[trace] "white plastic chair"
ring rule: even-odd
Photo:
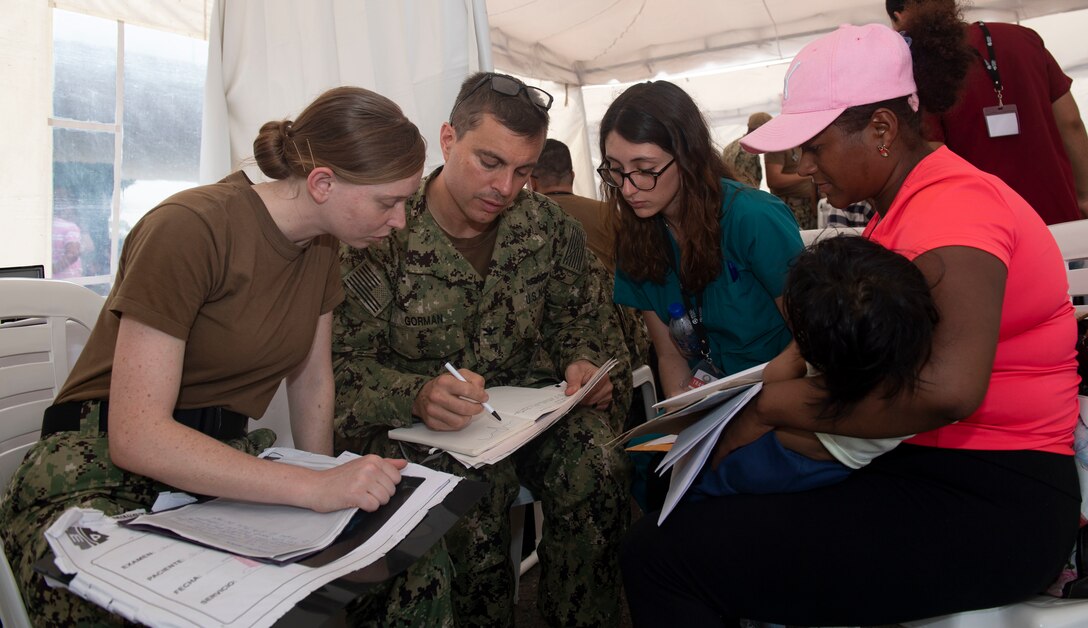
[[[543,528],[543,515],[541,502],[537,501],[530,490],[524,486],[520,486],[519,493],[510,508],[511,541],[510,546],[510,556],[514,570],[514,602],[518,602],[520,577],[540,562],[536,549],[540,541]],[[534,508],[534,522],[535,530],[533,551],[527,556],[522,558],[524,539],[524,525],[526,509],[530,507]]]
[[[656,416],[656,411],[653,407],[657,402],[656,386],[652,368],[648,365],[643,365],[634,369],[633,374],[633,389],[641,389],[642,395],[644,414],[644,420],[648,421]]]
[[[856,227],[839,226],[828,226],[823,228],[803,230],[800,231],[801,238],[804,246],[808,247],[818,240],[827,237],[832,237],[840,235],[860,235],[864,229]]]
[[[1067,266],[1067,271],[1070,295],[1083,297],[1088,295],[1088,219],[1052,225],[1050,229],[1061,251]],[[1079,315],[1088,312],[1088,305],[1080,305],[1075,307]]]
[[[520,577],[540,561],[536,549],[539,544],[542,533],[543,516],[541,503],[536,500],[528,488],[521,486],[518,495],[510,508],[511,530],[510,557],[515,571],[515,603],[517,600]],[[633,389],[641,389],[646,421],[657,414],[653,407],[657,402],[656,386],[652,370],[647,364],[634,369],[632,375]],[[533,551],[523,559],[524,531],[525,512],[528,507],[534,507],[535,538]]]
[[[272,429],[277,434],[276,447],[294,447],[293,438],[290,422],[290,415],[286,389],[286,380],[282,380],[279,387],[263,417],[259,420],[251,418],[248,423],[248,432],[260,428]]]
[[[1,278],[0,283],[0,318],[9,322],[0,323],[0,491],[4,491],[26,452],[39,438],[43,411],[52,401],[67,377],[71,366],[80,353],[101,310],[104,299],[88,289],[68,282],[36,279]],[[30,623],[8,562],[0,547],[0,620],[5,628],[29,627]]]

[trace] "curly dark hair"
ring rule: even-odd
[[[617,97],[608,108],[600,124],[600,152],[606,156],[605,141],[612,132],[632,143],[652,143],[673,156],[681,177],[679,205],[684,208],[678,226],[687,238],[678,273],[685,291],[700,292],[720,274],[722,267],[720,220],[722,197],[721,178],[734,178],[713,145],[708,125],[694,101],[683,89],[667,81],[654,81],[633,85]],[[604,195],[611,206],[618,209],[616,248],[617,266],[635,281],[664,282],[669,266],[670,249],[661,216],[643,220],[636,216],[618,189],[604,186]]]
[[[876,388],[888,399],[904,391],[913,392],[920,383],[920,372],[929,358],[934,332],[939,316],[926,279],[919,269],[908,259],[866,238],[858,236],[827,237],[810,246],[797,257],[788,274],[783,295],[784,310],[802,356],[823,374],[822,384],[827,394],[819,416],[829,419],[837,418]]]
[[[834,123],[848,133],[855,133],[866,127],[873,113],[880,108],[890,108],[912,133],[904,134],[901,140],[912,149],[923,142],[922,125],[923,112],[943,113],[956,103],[971,64],[977,63],[976,53],[967,41],[960,7],[954,0],[907,0],[912,11],[907,36],[911,50],[913,72],[921,108],[917,111],[912,110],[906,96],[880,102],[851,107],[842,113]],[[902,10],[902,3],[898,3],[896,10]],[[889,3],[889,15],[893,12]]]

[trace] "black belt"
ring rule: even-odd
[[[175,409],[172,416],[177,422],[220,440],[225,440],[244,437],[247,433],[248,422],[249,418],[242,414],[219,407]],[[44,411],[41,437],[43,438],[57,432],[79,430],[83,401],[72,401],[50,406]],[[99,419],[99,431],[104,433],[108,431],[108,401],[104,400],[100,402]]]

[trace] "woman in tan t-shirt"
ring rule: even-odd
[[[150,509],[159,491],[171,488],[197,494],[296,506],[324,512],[356,507],[372,512],[391,498],[406,462],[369,455],[321,472],[255,458],[275,440],[268,429],[246,434],[247,417],[261,417],[282,380],[286,378],[294,440],[298,448],[325,455],[333,454],[334,384],[331,361],[332,310],[343,300],[338,257],[339,241],[361,248],[379,241],[405,222],[405,202],[420,183],[426,148],[418,130],[392,101],[365,89],[344,87],[325,92],[293,120],[266,122],[254,142],[254,160],[270,181],[254,184],[240,171],[215,184],[181,192],[152,209],[127,237],[115,283],[86,348],[43,422],[43,437],[16,472],[0,510],[0,532],[33,622],[100,623],[111,615],[62,589],[50,589],[31,566],[49,551],[42,533],[65,509],[77,506],[100,509],[110,516],[138,508]]]

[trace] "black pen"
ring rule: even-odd
[[[455,378],[462,382],[467,382],[467,380],[459,373],[460,372],[447,361],[444,366]],[[479,402],[475,400],[464,398],[468,401],[471,401],[475,403],[481,403],[486,410],[498,420],[502,421],[501,417],[489,403],[485,402]]]

